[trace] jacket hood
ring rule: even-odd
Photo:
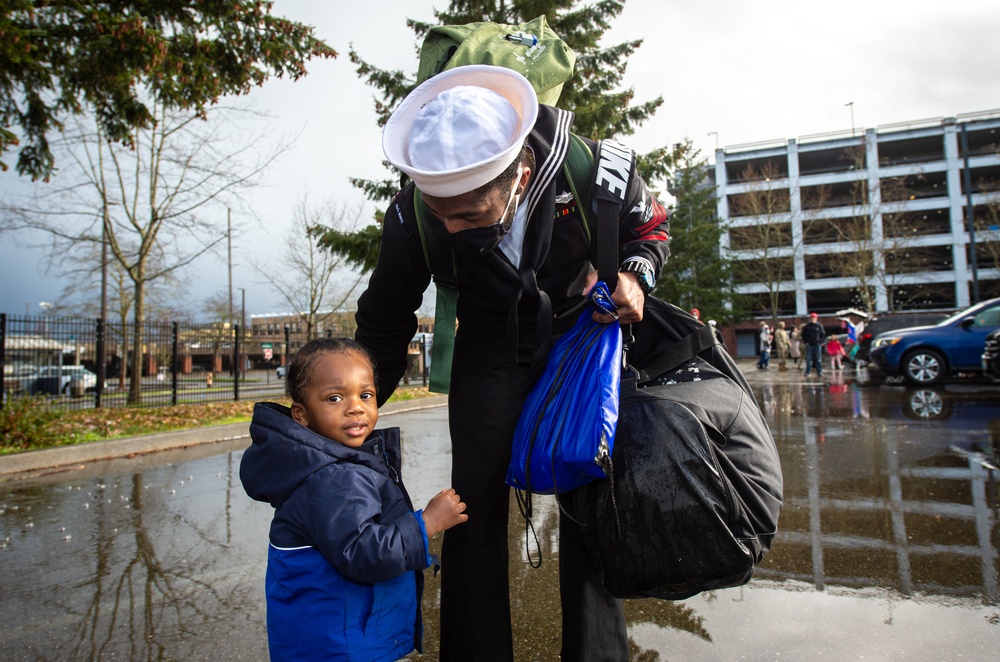
[[[259,402],[255,404],[250,430],[252,444],[245,452],[241,461],[240,477],[246,492],[253,499],[270,503],[275,508],[280,507],[297,487],[311,474],[331,464],[344,461],[369,467],[377,471],[386,462],[375,449],[382,436],[382,430],[374,430],[359,448],[350,448],[317,434],[293,419],[289,407],[270,402]]]

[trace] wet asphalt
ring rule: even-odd
[[[631,600],[624,602],[634,660],[995,660],[1000,646],[1000,475],[995,468],[1000,439],[1000,385],[969,381],[932,388],[860,385],[853,369],[805,378],[800,371],[756,370],[750,360],[739,362],[766,416],[779,449],[785,481],[785,501],[775,545],[749,585],[701,594],[683,601]],[[271,508],[246,498],[238,479],[239,460],[249,441],[244,424],[0,457],[0,660],[128,659],[267,660],[262,587]],[[551,497],[536,498],[532,536],[512,501],[509,535],[512,606],[517,660],[558,660],[559,638],[557,506]],[[404,478],[415,504],[422,504],[449,481],[450,461],[446,405],[440,398],[383,409],[380,424],[404,429]],[[436,659],[438,580],[428,575],[423,610],[426,623],[425,654],[414,659]],[[540,553],[544,562],[537,570],[528,563]]]

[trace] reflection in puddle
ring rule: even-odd
[[[1000,445],[1000,390],[860,388],[843,378],[828,382],[754,387],[776,437],[784,471],[786,503],[773,549],[749,586],[712,592],[677,602],[638,600],[625,603],[634,660],[860,658],[882,660],[995,659],[1000,623],[997,449]],[[236,474],[245,441],[223,445],[96,465],[54,481],[0,484],[0,619],[0,658],[7,660],[121,659],[266,660],[263,579],[270,508],[246,498]],[[558,660],[559,640],[557,507],[552,497],[536,498],[532,535],[511,501],[510,540],[513,615],[518,660]],[[404,476],[415,503],[424,503],[447,482],[450,469],[444,408],[385,417],[404,431]],[[429,576],[425,595],[426,653],[416,659],[436,660],[438,580]],[[528,565],[541,552],[543,564],[537,571]]]
[[[0,554],[3,569],[1,614],[7,627],[0,637],[0,655],[4,660],[23,659],[64,660],[131,659],[258,659],[267,656],[257,634],[262,591],[257,580],[263,566],[238,538],[256,537],[267,522],[268,513],[256,512],[242,493],[233,452],[203,460],[166,465],[142,471],[69,477],[65,482],[2,490],[0,500],[0,536],[7,544]]]

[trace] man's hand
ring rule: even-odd
[[[618,286],[612,294],[612,299],[618,307],[619,323],[626,324],[641,321],[642,317],[645,294],[639,283],[637,274],[629,272],[618,272]],[[593,271],[588,276],[583,294],[588,294],[598,279],[598,271]],[[614,318],[609,315],[595,311],[592,318],[595,322],[605,324],[612,322]]]

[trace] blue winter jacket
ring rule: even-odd
[[[290,409],[271,402],[256,403],[250,429],[252,444],[241,459],[240,478],[249,497],[270,503],[275,509],[269,536],[270,542],[266,580],[268,642],[271,660],[355,660],[369,662],[397,659],[422,646],[420,603],[423,581],[422,569],[430,565],[428,541],[420,511],[414,512],[400,477],[400,447],[398,427],[374,431],[359,448],[351,449],[315,433],[292,419]]]

